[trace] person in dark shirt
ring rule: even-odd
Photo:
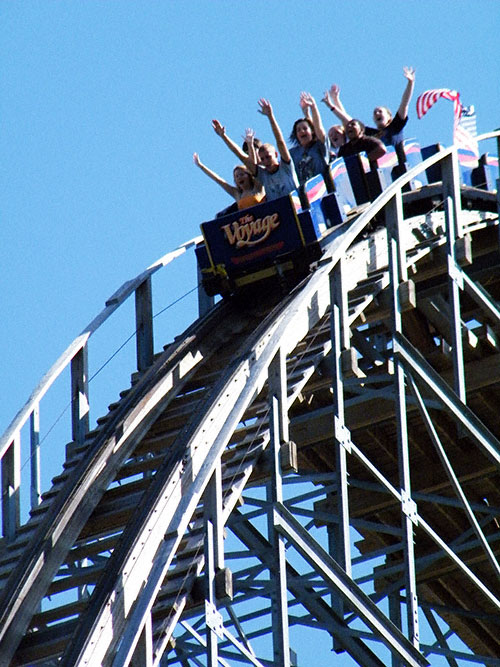
[[[370,163],[374,163],[387,152],[383,143],[378,139],[372,136],[365,135],[365,127],[363,123],[356,119],[350,119],[346,126],[346,135],[349,141],[340,147],[338,153],[338,157],[344,157],[357,154],[361,152],[366,152],[368,158]]]
[[[373,117],[376,127],[365,127],[365,136],[373,136],[381,140],[384,144],[397,146],[404,140],[403,130],[408,120],[408,108],[413,93],[415,81],[415,69],[412,67],[403,67],[403,74],[407,81],[396,116],[393,117],[391,112],[387,107],[379,106],[375,107]],[[340,88],[335,84],[324,94],[323,101],[343,123],[345,126],[353,118],[347,113],[340,99]]]

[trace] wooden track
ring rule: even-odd
[[[397,534],[401,529],[401,505],[364,464],[365,456],[394,489],[399,485],[398,436],[395,421],[390,279],[385,228],[359,238],[374,210],[367,210],[347,225],[348,232],[334,234],[318,270],[284,298],[278,289],[269,289],[264,299],[222,302],[163,351],[146,371],[132,375],[132,382],[81,445],[69,444],[64,468],[14,539],[0,543],[0,665],[126,665],[141,645],[145,624],[151,618],[152,665],[174,648],[174,633],[180,621],[200,612],[199,584],[205,568],[203,495],[219,464],[222,478],[221,520],[251,549],[258,550],[265,565],[269,546],[238,510],[244,490],[269,480],[269,460],[265,453],[270,440],[268,372],[279,350],[286,355],[287,398],[291,438],[297,445],[300,475],[336,473],[332,444],[335,438],[331,387],[330,272],[342,256],[353,354],[343,354],[345,421],[353,446],[348,457],[350,516],[361,538],[357,545],[360,553],[386,552],[385,565],[374,572],[375,591],[382,596],[388,587],[400,589],[405,565]],[[454,498],[452,487],[412,396],[407,408],[413,494],[421,521],[415,523],[415,552],[419,605],[433,606],[474,653],[495,658],[500,654],[496,601],[500,596],[498,579]],[[407,344],[429,378],[434,372],[450,386],[453,382],[448,294],[449,277],[442,211],[422,217],[444,190],[434,185],[432,190],[404,197],[406,264],[413,291],[402,301],[403,347]],[[441,405],[427,383],[416,379],[456,474],[477,513],[494,554],[500,554],[500,540],[496,515],[500,505],[499,459],[458,426],[450,405]],[[481,421],[493,450],[500,442],[497,413],[500,395],[500,326],[465,292],[461,302],[461,321],[477,325],[463,329],[463,354],[467,392],[465,415]],[[497,205],[493,194],[462,190],[464,240],[460,238],[458,262],[473,282],[483,286],[493,303],[500,300]],[[321,626],[332,632],[349,629],[344,620],[325,605],[326,596],[304,592],[298,572],[288,566],[289,589]],[[490,599],[472,584],[421,527],[426,523],[458,552],[491,594]],[[330,528],[339,521],[331,492],[315,503],[315,525]],[[344,646],[360,664],[384,664],[359,638]],[[39,604],[50,595],[62,601],[48,607]],[[87,587],[92,595],[74,595]],[[427,664],[422,656],[410,664]],[[424,237],[421,231],[424,220],[428,226]]]

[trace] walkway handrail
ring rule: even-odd
[[[25,404],[14,418],[0,439],[0,459],[3,457],[21,429],[26,423],[36,407],[50,387],[61,373],[70,363],[80,351],[84,349],[88,340],[110,316],[117,309],[134,293],[160,269],[167,265],[203,239],[200,235],[182,244],[172,251],[167,253],[134,278],[125,282],[106,302],[104,308],[82,331],[70,344],[53,365],[42,378]]]

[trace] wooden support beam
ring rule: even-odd
[[[1,481],[2,503],[2,534],[8,541],[12,540],[15,536],[20,523],[20,483],[21,479],[20,470],[20,433],[18,432],[16,436],[5,453],[1,461]]]
[[[34,408],[30,418],[30,467],[31,477],[30,490],[31,508],[37,507],[40,503],[41,499],[40,466],[40,428],[39,405],[37,404]]]
[[[152,290],[151,277],[148,277],[145,281],[141,283],[135,292],[136,324],[137,368],[139,372],[143,371],[151,365],[153,361],[154,351],[153,328],[152,301]]]
[[[134,652],[130,663],[130,667],[153,667],[153,651],[152,628],[152,622],[151,615],[148,615],[145,622],[144,626]]]
[[[85,344],[74,356],[71,363],[71,391],[72,437],[74,442],[78,445],[82,445],[89,430],[89,403],[88,380],[88,348]]]
[[[284,538],[274,529],[273,514],[274,505],[283,501],[281,458],[281,444],[288,441],[289,437],[287,405],[287,383],[285,354],[281,346],[269,367],[268,378],[270,413],[270,446],[272,454],[271,479],[267,486],[267,500],[269,504],[268,525],[269,538],[272,546],[274,560],[277,570],[273,578],[274,582],[271,597],[271,607],[273,631],[273,646],[274,664],[290,667],[290,655],[288,613],[286,572],[286,558]]]

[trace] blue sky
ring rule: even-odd
[[[192,165],[192,152],[197,151],[204,162],[229,180],[235,160],[211,129],[211,118],[218,118],[237,141],[250,125],[263,140],[272,140],[266,119],[257,113],[257,99],[268,97],[286,137],[299,114],[299,92],[306,89],[319,100],[333,81],[340,85],[345,106],[354,115],[367,122],[375,105],[383,104],[396,111],[404,86],[403,65],[416,67],[416,94],[429,88],[447,87],[459,90],[463,103],[476,105],[480,133],[500,126],[499,66],[497,57],[500,16],[499,0],[369,0],[289,1],[194,0],[190,2],[110,0],[4,0],[0,4],[0,130],[1,170],[0,181],[2,326],[0,330],[0,432],[4,430],[46,370],[87,323],[103,308],[105,300],[122,284],[171,249],[198,234],[200,223],[231,202],[226,194]],[[423,145],[439,141],[447,146],[452,140],[452,104],[442,99],[423,120],[416,120],[414,97],[406,136],[416,136]],[[155,313],[196,286],[194,263],[189,259],[167,272],[155,297]],[[162,315],[159,348],[197,316],[192,295]],[[94,370],[132,333],[132,316],[117,316],[102,338],[103,349],[90,358]],[[106,401],[113,401],[132,369],[126,353],[116,361],[120,381]],[[320,105],[325,127],[334,123],[330,111]]]

